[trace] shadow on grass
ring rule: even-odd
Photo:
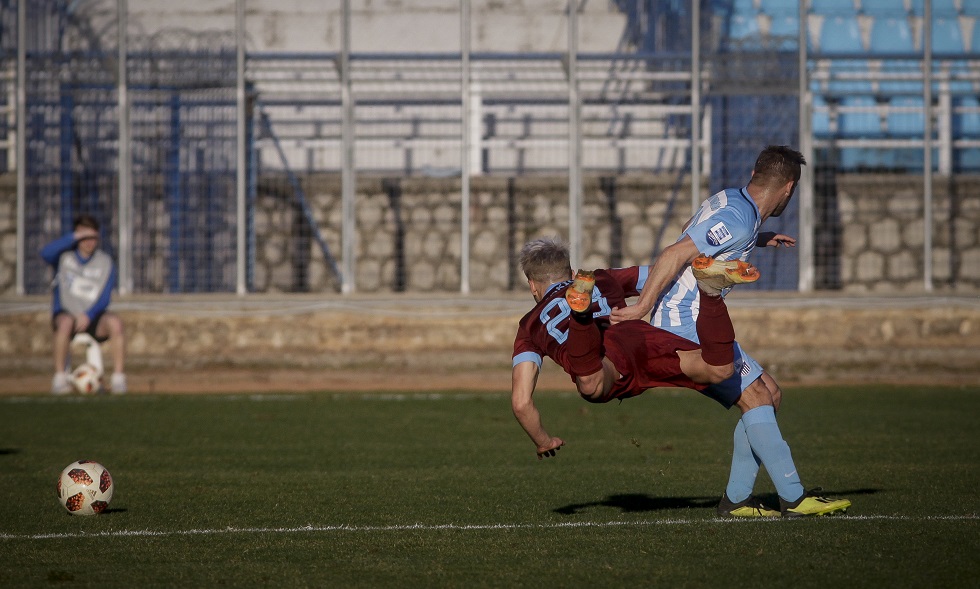
[[[18,448],[0,448],[0,456],[5,455],[11,455],[18,454],[22,451]]]
[[[553,512],[564,515],[574,515],[586,509],[594,507],[611,507],[619,509],[624,513],[648,512],[675,509],[715,509],[719,502],[720,497],[654,497],[644,494],[619,494],[610,496],[600,501],[566,505],[555,509]],[[821,496],[845,498],[858,495],[871,495],[879,493],[881,489],[869,488],[847,489],[838,491],[822,489],[817,491]],[[774,493],[756,495],[765,504],[778,508],[779,504],[779,497]]]
[[[574,515],[585,509],[593,507],[611,507],[620,509],[625,513],[630,513],[689,508],[715,508],[719,501],[719,497],[653,497],[643,494],[620,494],[612,495],[601,501],[567,505],[553,510],[557,513],[564,515]]]

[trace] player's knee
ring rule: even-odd
[[[760,378],[752,382],[742,393],[737,403],[743,412],[762,406],[771,405],[775,408],[779,407],[774,402],[773,393],[762,379]]]
[[[96,330],[97,336],[101,338],[107,338],[111,340],[120,340],[123,336],[123,327],[121,319],[117,316],[113,315],[104,315],[100,320]]]
[[[576,388],[582,398],[591,403],[600,403],[605,402],[605,389],[603,385],[602,373],[585,377],[580,377],[576,378]]]
[[[55,320],[55,331],[58,336],[69,337],[72,333],[74,322],[71,317],[64,315],[59,315]]]
[[[770,388],[771,400],[775,410],[779,410],[781,402],[782,394],[781,388],[777,384],[774,388]]]

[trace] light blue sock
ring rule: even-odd
[[[759,459],[753,452],[748,439],[743,421],[740,419],[736,424],[734,432],[734,443],[730,476],[726,492],[728,497],[732,502],[737,503],[746,499],[751,495],[759,469],[760,463]]]
[[[777,423],[773,406],[761,406],[744,413],[741,419],[745,426],[746,435],[752,450],[765,467],[780,497],[786,501],[791,502],[800,498],[804,491],[788,445],[783,439]]]

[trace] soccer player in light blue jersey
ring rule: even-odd
[[[727,188],[708,198],[687,224],[679,240],[664,250],[649,271],[649,276],[635,305],[612,310],[611,319],[614,323],[647,317],[653,311],[651,324],[693,341],[699,341],[695,327],[700,305],[698,286],[690,265],[701,254],[712,257],[720,266],[736,270],[740,262],[745,262],[755,247],[795,247],[795,238],[777,233],[760,233],[759,228],[768,217],[780,215],[791,199],[801,176],[801,166],[806,163],[802,154],[785,146],[768,146],[758,156],[748,185],[742,188]],[[731,378],[706,390],[704,394],[718,393],[718,399],[738,395],[737,405],[743,413],[734,431],[734,448],[729,482],[718,508],[719,515],[741,517],[819,515],[846,510],[851,501],[826,499],[804,489],[787,443],[783,439],[776,420],[782,392],[775,380],[735,342],[735,371]],[[769,508],[752,495],[760,465],[764,465],[780,497],[780,511]],[[720,288],[722,296],[732,287]]]
[[[112,338],[114,370],[109,384],[112,393],[125,393],[127,389],[124,371],[124,341],[123,324],[118,315],[108,311],[112,289],[116,280],[116,269],[111,257],[99,248],[99,223],[91,215],[80,215],[74,222],[72,231],[47,244],[41,251],[42,258],[56,270],[53,284],[52,327],[54,334],[53,354],[55,370],[51,391],[54,395],[70,393],[71,389],[65,368],[69,345],[75,333],[89,333],[98,343]]]

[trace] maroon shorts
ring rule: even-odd
[[[609,394],[596,402],[604,402],[636,396],[648,389],[658,387],[682,387],[700,391],[707,386],[693,381],[681,371],[678,350],[700,350],[699,345],[677,335],[653,326],[643,320],[632,320],[613,325],[606,330],[603,336],[605,356],[610,359],[622,376],[614,382]]]

